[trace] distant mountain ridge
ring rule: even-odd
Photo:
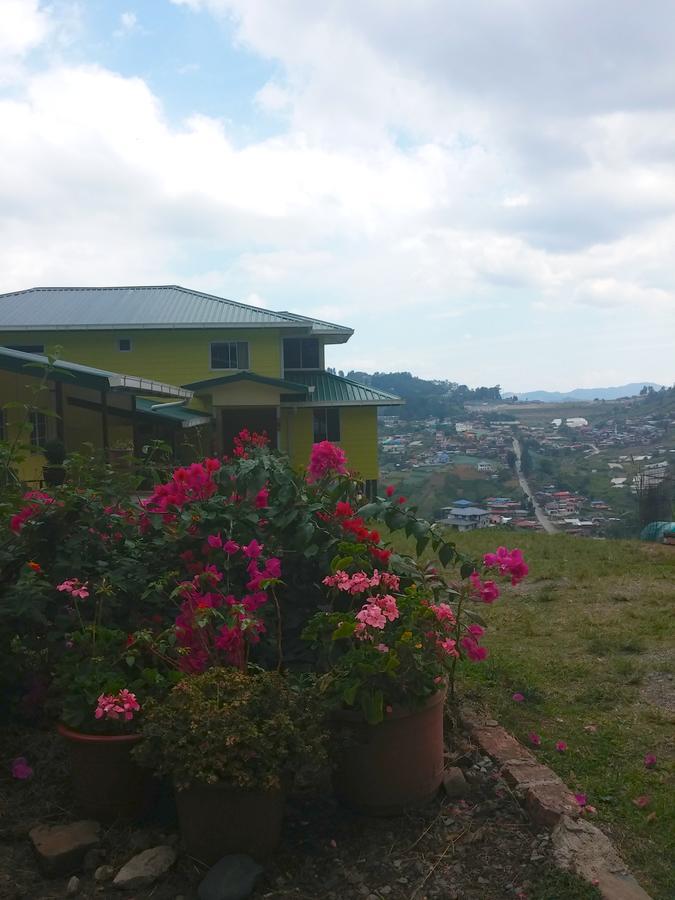
[[[519,392],[502,391],[502,397],[517,396],[520,401],[558,402],[591,401],[596,399],[603,400],[614,400],[625,397],[639,396],[640,392],[645,386],[659,391],[663,385],[649,382],[639,382],[614,387],[598,388],[581,388],[566,392],[554,392],[542,390]]]

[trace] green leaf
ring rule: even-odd
[[[353,556],[345,556],[343,557],[335,557],[331,563],[331,571],[334,573],[340,570],[345,570],[353,561]]]
[[[377,502],[373,502],[365,505],[358,510],[358,515],[365,519],[374,518],[379,518],[382,508],[381,504]]]
[[[384,713],[384,700],[382,690],[364,691],[361,695],[361,707],[367,722],[372,725],[378,724],[383,721]]]
[[[352,636],[355,630],[356,625],[354,621],[344,621],[337,626],[332,635],[332,640],[337,640]]]
[[[456,552],[453,544],[443,542],[438,549],[438,556],[439,560],[444,567],[448,567],[456,558]]]

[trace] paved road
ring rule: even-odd
[[[521,463],[521,448],[518,440],[514,437],[513,442],[513,448],[516,458],[516,473],[522,489],[533,505],[536,517],[543,528],[547,533],[558,533],[559,529],[554,525],[536,501],[533,493],[525,477],[522,472]]]

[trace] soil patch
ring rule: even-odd
[[[591,888],[569,881],[556,870],[551,859],[549,834],[531,824],[490,759],[473,749],[463,737],[447,765],[461,765],[472,789],[467,799],[451,800],[443,793],[427,808],[393,819],[373,819],[354,816],[334,802],[327,777],[305,785],[289,798],[283,842],[255,889],[254,899],[345,900],[389,898],[393,900],[497,900],[501,898],[527,898],[531,900],[560,900],[596,896]],[[0,897],[4,900],[52,900],[65,898],[68,879],[44,879],[38,870],[27,833],[34,824],[70,822],[78,817],[70,802],[68,778],[62,744],[52,732],[14,729],[0,737],[0,804],[3,812],[0,828]],[[131,895],[137,900],[193,900],[206,868],[180,851],[172,801],[168,795],[152,821],[133,827],[113,826],[104,831],[98,865],[104,863],[118,870],[131,856],[150,846],[170,843],[179,849],[178,861],[168,876],[146,889],[126,893],[94,881],[92,870],[80,872],[79,898],[122,899]],[[34,770],[33,778],[21,781],[10,776],[11,760],[24,755]]]

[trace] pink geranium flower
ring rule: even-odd
[[[98,699],[97,707],[94,713],[96,719],[106,718],[107,719],[116,720],[121,718],[125,721],[129,721],[133,719],[134,713],[140,711],[140,705],[135,694],[127,689],[123,689],[114,695],[100,695]]]

